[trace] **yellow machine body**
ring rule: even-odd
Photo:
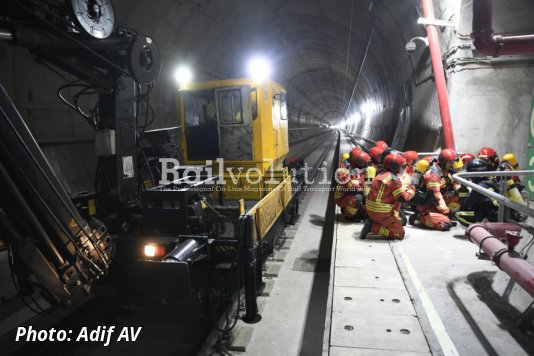
[[[273,81],[256,82],[250,79],[232,79],[192,83],[181,87],[178,92],[179,119],[181,130],[181,148],[183,156],[182,165],[206,165],[208,160],[212,162],[213,174],[223,176],[225,181],[223,198],[233,200],[261,200],[289,175],[283,164],[289,150],[288,139],[288,123],[286,97],[286,91],[281,85]],[[217,158],[225,160],[220,173],[221,165],[216,162]]]

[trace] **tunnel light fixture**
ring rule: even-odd
[[[254,57],[249,61],[247,66],[248,74],[253,80],[257,82],[261,82],[270,78],[271,74],[271,66],[270,62],[266,59],[262,57]]]
[[[362,104],[361,108],[361,112],[367,117],[371,115],[373,111],[373,107],[371,103],[370,102],[366,102]]]
[[[191,82],[193,78],[193,74],[190,68],[186,66],[182,65],[177,68],[174,73],[174,78],[179,86],[182,86],[191,83]]]
[[[358,112],[354,113],[351,117],[350,116],[349,123],[353,124],[351,123],[357,123],[361,118],[361,114]]]

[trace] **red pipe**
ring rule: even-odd
[[[443,130],[444,144],[445,148],[450,148],[455,149],[455,146],[450,113],[447,88],[445,79],[440,46],[437,29],[432,25],[427,25],[426,27],[430,50],[431,59],[439,103],[442,126]],[[435,19],[432,0],[422,0],[422,5],[424,13],[424,17],[428,19]]]
[[[510,231],[519,232],[523,229],[520,225],[512,223],[494,223],[485,221],[478,224],[488,231],[492,235],[498,238],[502,239],[506,238],[507,234]]]
[[[466,234],[470,241],[481,247],[481,248],[492,260],[499,268],[505,272],[529,294],[534,297],[534,267],[520,257],[518,253],[512,250],[510,251],[507,246],[502,243],[498,238],[494,236],[487,230],[483,224],[473,224],[466,230]]]
[[[505,36],[493,33],[492,24],[492,7],[493,3],[492,0],[474,0],[473,5],[473,19],[472,23],[473,31],[471,35],[475,47],[480,53],[497,57],[500,55],[510,55],[534,53],[534,35],[521,35]]]

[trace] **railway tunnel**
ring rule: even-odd
[[[221,0],[166,0],[138,1],[114,0],[115,29],[125,36],[148,35],[158,46],[162,69],[150,88],[144,132],[180,127],[180,111],[177,105],[177,68],[187,68],[194,82],[230,80],[249,76],[250,60],[261,58],[269,67],[269,78],[283,86],[287,95],[288,159],[297,159],[313,167],[314,182],[305,187],[298,198],[300,212],[295,224],[279,228],[275,246],[259,270],[261,282],[256,294],[261,321],[252,325],[244,321],[245,300],[227,301],[227,311],[216,313],[215,327],[198,301],[146,300],[139,302],[116,296],[106,280],[89,301],[70,309],[53,310],[48,317],[35,312],[35,300],[26,297],[27,308],[10,278],[10,256],[4,246],[1,255],[0,338],[12,354],[145,354],[152,351],[172,355],[214,354],[259,355],[525,355],[534,353],[532,296],[493,261],[483,260],[482,248],[466,239],[461,224],[444,233],[407,225],[404,241],[358,239],[364,221],[346,221],[335,203],[331,185],[320,183],[333,178],[341,155],[355,147],[368,149],[381,139],[397,150],[436,154],[444,147],[475,154],[483,147],[493,147],[498,154],[514,153],[522,169],[532,170],[533,59],[534,4],[527,0],[335,0]],[[39,48],[14,46],[9,28],[0,26],[0,82],[31,132],[65,191],[71,196],[94,190],[98,167],[95,129],[74,109],[58,99],[58,88],[63,87],[63,97],[76,95],[78,79],[48,59]],[[98,325],[143,326],[138,342],[115,342],[105,347],[99,342],[14,341],[18,325],[49,330],[53,327],[80,331],[84,326],[94,330]],[[534,264],[531,249],[531,215],[523,223],[520,259]],[[229,318],[237,320],[232,330],[222,334],[216,328],[233,324]],[[532,182],[524,176],[525,191],[532,197]],[[107,2],[95,0],[99,11],[106,11]],[[10,15],[0,13],[1,24],[8,23]]]

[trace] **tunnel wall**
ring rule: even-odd
[[[36,64],[26,49],[0,44],[0,83],[7,91],[44,153],[56,174],[68,192],[93,191],[94,187],[94,177],[97,163],[94,144],[95,134],[93,128],[83,118],[68,107],[58,99],[56,92],[59,87],[66,84],[65,80],[49,69],[42,65]],[[66,89],[63,93],[70,98],[77,90]],[[82,106],[86,107],[87,101],[81,100]],[[76,79],[65,76],[69,80]]]
[[[475,50],[469,36],[472,31],[472,1],[434,0],[435,17],[458,23],[458,31],[443,27],[439,32],[440,41],[446,75],[455,144],[458,151],[476,153],[483,147],[493,147],[500,156],[510,152],[515,153],[524,168],[526,161],[528,131],[534,83],[534,74],[530,69],[534,57],[514,56],[501,57],[494,59],[482,55]],[[435,84],[433,80],[428,49],[418,45],[417,51],[412,57],[414,65],[414,97],[410,130],[404,149],[412,149],[430,151],[438,149],[441,145],[441,124]],[[531,20],[531,15],[534,11],[534,3],[527,0],[494,0],[493,28],[496,33],[534,33],[534,25]]]
[[[493,147],[501,157],[506,153],[511,152],[516,154],[520,163],[525,167],[528,137],[528,131],[534,82],[534,73],[531,68],[533,57],[526,61],[524,56],[507,56],[491,59],[485,58],[471,48],[471,40],[458,38],[454,45],[461,47],[447,60],[451,64],[447,70],[450,83],[451,111],[457,148],[461,151],[477,152],[481,148],[485,146]],[[532,20],[534,5],[532,1],[524,0],[502,1],[494,1],[493,18],[493,28],[496,33],[534,33],[534,24]],[[472,4],[465,3],[461,14],[459,29],[459,33],[471,33]]]

